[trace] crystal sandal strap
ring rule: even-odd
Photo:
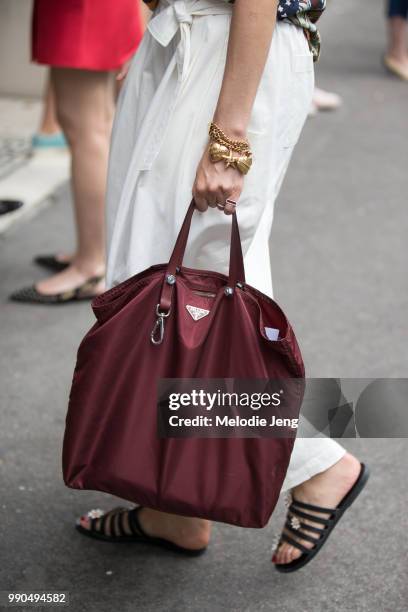
[[[324,525],[329,525],[333,522],[333,518],[326,519],[303,512],[294,507],[293,504],[289,507],[289,511],[293,514],[299,517],[307,520]]]
[[[120,513],[120,519],[119,523],[121,532],[121,535],[125,536],[129,535],[127,530],[126,529],[130,522],[128,518],[128,522],[126,524],[126,518],[129,514],[130,510],[126,509]]]
[[[302,531],[302,529],[297,529],[291,526],[290,524],[286,523],[285,525],[285,529],[289,531],[295,535],[302,540],[308,541],[309,542],[313,544],[315,544],[319,541],[319,537],[314,537],[307,534]]]
[[[309,510],[315,512],[330,514],[334,514],[336,513],[338,509],[336,508],[326,508],[318,506],[311,504],[304,503],[292,498],[292,505],[304,510]]]
[[[325,531],[326,527],[318,527],[301,522],[301,528],[306,531],[312,532],[317,534],[320,535]]]
[[[108,530],[111,535],[114,533],[114,524],[113,522],[117,513],[119,512],[120,508],[115,508],[103,514],[100,525],[99,529],[96,530],[105,535],[108,535]],[[109,525],[109,530],[108,528]]]
[[[76,522],[76,529],[82,534],[96,539],[113,542],[141,543],[145,545],[151,545],[158,546],[191,557],[199,556],[205,552],[207,546],[197,549],[184,548],[167,539],[148,535],[141,526],[138,518],[138,514],[142,507],[134,508],[116,508],[106,513],[99,511],[91,511],[87,514],[90,520],[90,528],[82,526],[80,519]],[[127,516],[129,524],[125,521]],[[100,521],[99,526],[95,521]]]
[[[140,524],[140,522],[138,518],[138,511],[142,508],[140,507],[136,507],[129,511],[129,525],[131,530],[134,535],[140,535],[144,537],[149,537],[144,531]]]
[[[318,553],[322,548],[335,527],[348,508],[352,505],[366,485],[369,478],[369,470],[365,464],[361,463],[359,476],[349,491],[342,499],[335,509],[329,508],[325,508],[290,499],[286,528],[281,535],[281,542],[286,542],[298,549],[304,554],[288,563],[275,563],[274,556],[272,560],[275,564],[276,570],[282,573],[287,573],[296,571],[308,564]],[[295,540],[294,537],[312,543],[310,539],[311,536],[305,537],[305,531],[319,536],[313,540],[314,545],[311,549],[303,546],[300,541]],[[322,526],[320,528],[298,520],[294,524],[292,520],[294,516]],[[330,518],[321,518],[315,514],[311,515],[308,511],[316,513],[327,514]]]

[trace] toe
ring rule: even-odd
[[[293,557],[293,546],[289,545],[288,545],[285,550],[284,563],[287,564],[291,562]]]
[[[284,543],[282,543],[277,550],[275,554],[275,563],[280,564],[284,563],[285,562],[284,560],[286,552],[287,545]]]
[[[285,542],[283,542],[279,547],[275,553],[273,558],[273,562],[277,564],[288,564],[300,557],[301,553],[297,548]]]
[[[292,546],[291,546],[289,550],[288,556],[287,563],[289,563],[295,560],[300,557],[301,552],[296,548]]]
[[[77,525],[89,530],[91,526],[91,519],[86,515],[82,515],[77,521]]]

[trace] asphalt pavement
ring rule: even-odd
[[[37,590],[69,591],[72,611],[249,612],[273,611],[290,612],[404,612],[408,609],[406,479],[408,441],[404,439],[361,439],[344,441],[346,446],[371,466],[372,476],[366,491],[342,520],[326,547],[308,568],[289,576],[277,574],[270,562],[271,541],[285,517],[281,503],[267,528],[258,531],[216,524],[211,545],[205,556],[191,560],[140,545],[113,545],[85,539],[74,531],[74,518],[92,507],[108,508],[117,501],[99,493],[70,491],[62,483],[60,454],[68,393],[79,340],[94,321],[89,304],[48,307],[13,304],[6,300],[11,290],[43,277],[31,263],[33,255],[71,248],[73,240],[69,187],[65,186],[56,193],[57,205],[42,209],[35,218],[20,224],[0,238],[1,310],[1,388],[0,468],[1,502],[0,590],[26,591]],[[408,370],[407,332],[408,292],[406,278],[407,246],[407,192],[408,86],[385,74],[380,62],[384,43],[383,5],[379,0],[333,1],[322,21],[323,53],[316,72],[320,86],[333,89],[343,96],[344,106],[336,113],[321,114],[307,122],[278,201],[271,244],[276,299],[284,307],[297,332],[310,376],[363,377],[406,377]]]

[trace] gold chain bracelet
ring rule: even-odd
[[[250,153],[250,144],[245,140],[235,140],[228,137],[219,126],[212,122],[209,128],[209,135],[211,140],[225,146],[229,149],[236,152],[241,154],[246,153]]]
[[[209,128],[210,143],[209,150],[209,154],[210,158],[213,163],[224,161],[227,167],[233,167],[243,174],[247,174],[251,167],[252,163],[252,154],[249,143],[245,140],[235,140],[228,137],[219,126],[212,122]],[[238,153],[238,155],[233,155],[233,152]]]

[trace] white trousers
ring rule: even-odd
[[[131,66],[119,99],[112,137],[107,194],[107,234],[108,242],[107,283],[112,286],[152,265],[168,261],[189,202],[197,166],[208,140],[208,126],[213,116],[223,77],[232,7],[222,0],[161,0]],[[247,283],[272,296],[272,279],[269,244],[275,201],[311,103],[314,83],[313,62],[303,31],[290,24],[280,22],[276,26],[269,55],[257,94],[248,130],[254,161],[238,205],[238,217],[244,257]],[[190,267],[212,269],[226,273],[228,269],[230,219],[214,208],[194,216],[184,263]],[[329,438],[296,440],[284,488],[288,489],[333,465],[346,451]]]

